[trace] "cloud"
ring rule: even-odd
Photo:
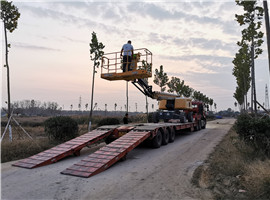
[[[48,51],[61,51],[63,50],[53,48],[49,48],[44,46],[40,46],[28,44],[22,43],[15,43],[12,45],[18,48],[22,48],[30,50],[34,50],[35,52],[35,50]]]
[[[222,22],[217,17],[213,17],[201,16],[193,14],[189,14],[193,12],[189,10],[186,10],[186,12],[184,12],[185,8],[188,4],[194,4],[194,2],[192,3],[184,3],[180,2],[172,4],[175,5],[173,6],[183,9],[181,10],[177,10],[171,11],[163,7],[164,3],[149,3],[145,2],[147,3],[142,3],[136,4],[138,3],[133,3],[128,5],[127,8],[130,12],[139,13],[143,14],[144,16],[148,16],[152,18],[153,19],[162,21],[171,20],[178,20],[183,19],[186,21],[191,21],[199,23],[210,23],[214,24]],[[188,7],[191,8],[191,6]]]
[[[160,57],[163,59],[174,61],[178,61],[187,62],[188,65],[191,65],[185,70],[186,72],[184,73],[193,73],[193,72],[197,73],[214,74],[218,73],[222,73],[225,71],[229,71],[231,75],[232,63],[232,57],[219,56],[209,55],[195,55],[175,56],[167,56],[165,55]],[[227,69],[229,68],[230,70]]]
[[[20,8],[25,12],[30,12],[36,18],[47,18],[62,22],[65,25],[76,26],[79,28],[99,27],[101,29],[105,32],[116,34],[120,34],[122,33],[121,29],[114,24],[105,24],[107,18],[108,19],[117,18],[120,20],[121,16],[117,15],[116,12],[112,11],[110,13],[102,11],[102,7],[104,7],[104,3],[96,3],[70,2],[61,2],[55,3],[57,2],[42,3],[41,2],[42,6],[37,6],[41,3],[22,4],[22,2]],[[88,16],[92,13],[96,13],[95,18]],[[102,20],[95,20],[100,16],[106,19]],[[89,8],[92,4],[94,7]],[[100,14],[104,12],[106,14]]]
[[[61,37],[65,40],[70,41],[68,42],[81,43],[85,43],[85,40],[80,40],[72,38],[65,36]]]

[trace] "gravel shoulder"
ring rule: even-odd
[[[67,158],[54,164],[30,170],[11,166],[14,162],[5,163],[1,165],[1,191],[2,199],[96,199],[172,199],[211,199],[211,194],[203,193],[191,184],[191,180],[194,170],[205,161],[215,146],[219,143],[235,122],[235,119],[222,119],[209,122],[206,129],[197,132],[187,133],[177,136],[174,143],[171,143],[158,149],[152,149],[142,146],[138,147],[127,155],[127,160],[122,162],[117,163],[105,171],[99,174],[89,178],[81,178],[59,174],[63,170],[82,159],[90,153],[95,151],[105,144],[102,144],[90,148],[86,148],[81,151],[81,156]]]

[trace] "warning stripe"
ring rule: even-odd
[[[129,152],[141,143],[150,136],[150,131],[144,132],[138,132],[132,131],[95,152],[91,154],[79,162],[73,165],[65,170],[61,172],[63,174],[77,176],[86,178],[92,176],[101,172],[105,170],[118,161],[123,157]]]
[[[29,169],[54,163],[61,159],[62,159],[70,155],[78,155],[81,149],[84,147],[92,144],[99,140],[100,140],[106,137],[110,134],[111,134],[111,129],[110,131],[106,130],[94,130],[92,131],[87,133],[64,143],[47,150],[46,150],[28,158],[21,160],[14,164],[12,165],[18,167],[29,168]]]

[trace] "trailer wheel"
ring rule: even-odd
[[[201,130],[202,126],[201,120],[198,120],[198,130]]]
[[[160,130],[158,130],[156,135],[152,140],[152,147],[155,148],[159,148],[161,146],[162,142],[162,134]]]
[[[162,135],[162,145],[167,145],[169,141],[169,130],[167,129],[165,129],[164,133]]]
[[[204,129],[206,128],[206,120],[201,120],[203,121],[203,126],[202,124],[201,128]]]
[[[174,142],[175,138],[175,132],[174,128],[170,128],[169,140],[169,144],[170,143]]]
[[[197,124],[194,128],[195,131],[197,131],[201,130],[201,120],[199,120],[198,119]]]

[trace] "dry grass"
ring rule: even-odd
[[[12,134],[13,140],[11,143],[9,140],[9,135],[8,130],[5,135],[1,144],[1,163],[25,158],[34,155],[40,152],[53,147],[63,142],[58,141],[53,141],[49,140],[44,130],[43,122],[49,117],[15,117],[16,119],[33,139],[32,140],[25,134],[21,128],[17,126],[13,121],[12,124]],[[83,124],[79,126],[79,136],[87,132],[87,124]],[[1,126],[1,133],[4,133],[5,126]],[[5,122],[8,119],[2,118],[1,120]]]
[[[256,161],[251,163],[250,165],[246,166],[246,173],[244,174],[242,184],[251,195],[252,193],[252,197],[255,199],[265,198],[270,199],[270,159],[263,161]]]
[[[50,148],[51,148],[59,143],[50,141],[46,138],[41,138],[39,139],[35,139],[34,141],[30,139],[14,140],[11,142],[7,141],[7,140],[2,142],[1,145],[1,161],[2,163],[14,160],[23,159],[21,158],[26,158],[33,155]]]
[[[238,139],[236,132],[232,129],[224,138],[220,144],[216,147],[214,152],[210,156],[205,165],[201,166],[194,172],[193,183],[207,190],[211,190],[216,199],[258,199],[262,200],[266,199],[270,199],[270,159],[265,157],[261,152],[256,152],[250,147]]]

